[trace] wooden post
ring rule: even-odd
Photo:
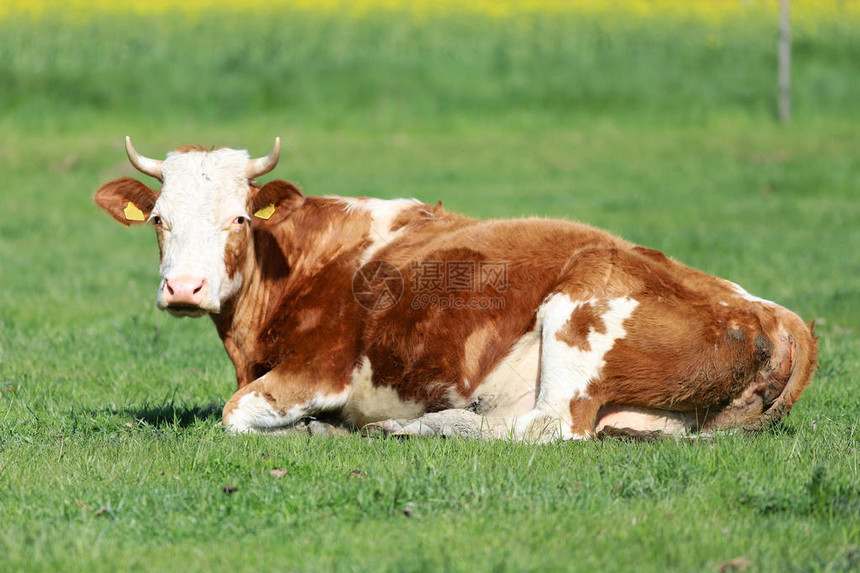
[[[791,32],[790,9],[790,0],[779,0],[779,37],[778,60],[778,105],[780,122],[788,123],[791,116]]]

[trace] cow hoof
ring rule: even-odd
[[[663,431],[655,430],[647,430],[643,431],[630,428],[617,427],[611,426],[606,426],[597,433],[597,439],[618,439],[643,442],[657,441],[666,437]]]
[[[364,426],[361,430],[362,435],[369,437],[381,437],[385,436],[398,437],[411,437],[435,435],[439,431],[421,420],[414,420],[390,419],[377,422],[370,423]]]
[[[375,437],[384,437],[398,434],[403,426],[407,422],[404,420],[386,420],[369,423],[362,427],[360,431],[363,436],[372,438]]]
[[[348,435],[351,429],[345,426],[314,419],[308,422],[306,428],[307,432],[311,435],[330,436],[337,436]]]

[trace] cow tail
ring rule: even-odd
[[[800,319],[795,317],[789,334],[795,345],[795,357],[790,376],[785,388],[769,408],[759,417],[743,426],[745,430],[756,432],[771,428],[778,421],[787,414],[811,381],[813,373],[817,365],[817,338],[814,333],[814,325],[812,321],[806,325]]]

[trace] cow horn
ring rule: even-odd
[[[162,161],[153,159],[140,155],[135,149],[132,144],[129,136],[126,136],[126,149],[128,157],[133,166],[141,172],[157,179],[161,181],[163,177],[162,172]]]
[[[272,150],[267,156],[259,158],[250,159],[246,167],[246,175],[248,179],[252,179],[272,171],[276,166],[279,160],[280,150],[280,138],[276,137],[274,146]]]

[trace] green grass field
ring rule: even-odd
[[[361,20],[286,12],[250,18],[153,16],[134,21],[107,16],[69,23],[60,16],[0,21],[0,551],[1,571],[229,570],[370,571],[717,571],[728,562],[751,571],[850,571],[860,569],[860,340],[860,35],[849,21],[795,34],[795,118],[787,127],[775,123],[775,27],[763,22],[600,21],[570,16],[499,19],[450,15],[429,23],[391,14]],[[452,440],[232,436],[220,431],[220,408],[236,388],[232,368],[209,321],[176,320],[156,311],[157,249],[151,229],[124,229],[94,207],[91,194],[107,179],[131,174],[121,142],[128,133],[142,153],[156,157],[183,143],[225,144],[264,154],[278,134],[287,145],[273,177],[293,180],[307,193],[441,199],[449,209],[484,217],[538,215],[578,219],[607,229],[737,283],[817,321],[821,363],[814,382],[783,424],[768,433],[653,443],[602,441],[537,446]]]

